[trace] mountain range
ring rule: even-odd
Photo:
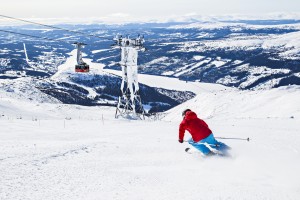
[[[57,25],[69,30],[77,30],[86,34],[76,34],[72,32],[57,30],[30,25],[14,27],[1,27],[2,30],[19,33],[23,35],[0,32],[0,69],[1,89],[8,91],[13,90],[18,84],[20,89],[34,87],[39,94],[44,94],[61,102],[84,105],[115,105],[120,94],[119,86],[121,82],[121,77],[115,75],[98,73],[78,74],[74,72],[75,56],[68,66],[68,70],[61,73],[58,66],[64,66],[70,59],[74,42],[83,42],[88,45],[83,49],[85,59],[101,68],[109,70],[120,70],[120,49],[111,47],[114,43],[113,37],[118,34],[134,39],[139,34],[145,38],[146,52],[139,52],[138,62],[140,74],[147,74],[177,78],[189,82],[199,82],[216,83],[241,89],[249,89],[253,90],[266,89],[296,84],[300,86],[300,41],[300,21],[296,20],[237,20],[235,21],[225,21],[182,23],[147,23],[115,25],[96,24],[86,25]],[[167,90],[163,88],[154,88],[141,84],[141,96],[144,104],[150,105],[158,111],[163,111],[175,106],[195,96],[192,92]]]

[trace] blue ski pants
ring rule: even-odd
[[[220,152],[223,152],[231,148],[224,143],[217,141],[214,137],[212,132],[209,136],[203,139],[198,142],[195,143],[192,138],[188,140],[188,143],[194,147],[205,155],[210,154],[208,153],[212,152],[212,149],[216,150]]]

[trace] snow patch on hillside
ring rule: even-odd
[[[3,98],[8,98],[27,101],[35,103],[57,103],[61,102],[52,97],[47,95],[42,92],[37,88],[35,86],[36,83],[40,81],[37,79],[29,77],[24,77],[22,78],[18,78],[17,81],[15,79],[9,80],[11,79],[0,79],[0,97]]]
[[[227,28],[233,31],[234,33],[235,31],[237,32],[241,30],[242,28],[246,28],[252,30],[254,30],[265,29],[266,27],[271,29],[272,28],[277,29],[275,28],[294,29],[299,29],[300,31],[300,24],[298,23],[286,25],[287,24],[279,25],[254,25],[243,23],[233,22],[235,21],[227,22],[212,21],[210,22],[198,22],[185,24],[179,25],[170,26],[169,29],[191,29],[208,30],[223,29]]]
[[[10,59],[6,58],[0,58],[0,68],[5,67],[7,67],[10,62]]]
[[[300,59],[300,55],[299,57],[300,51],[300,40],[299,42],[300,35],[300,31],[297,32],[289,33],[278,36],[274,36],[274,37],[270,39],[265,41],[262,45],[263,48],[265,49],[276,48],[281,48],[279,49],[285,48],[289,50],[286,50],[281,53],[280,54],[281,57],[291,59]]]
[[[296,102],[300,99],[300,86],[290,86],[286,87],[283,87],[266,90],[251,91],[247,90],[243,91],[228,90],[224,90],[213,92],[204,91],[200,94],[199,94],[194,98],[166,112],[167,114],[165,120],[181,120],[181,113],[184,109],[189,108],[195,111],[204,118],[218,118],[224,119],[228,118],[233,119],[256,119],[265,118],[263,119],[272,118],[280,119],[282,118],[287,119],[293,117],[300,118],[300,104]]]
[[[96,50],[90,51],[94,54],[101,53],[101,52],[110,51],[112,49],[102,49],[98,50]]]

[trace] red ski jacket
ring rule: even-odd
[[[179,127],[179,140],[183,140],[185,131],[186,129],[190,133],[194,142],[198,142],[203,139],[209,136],[212,132],[209,128],[207,124],[202,120],[197,117],[196,113],[192,112],[193,111],[190,111],[186,112],[185,116],[181,123]]]

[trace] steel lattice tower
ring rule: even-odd
[[[144,39],[140,36],[135,39],[129,39],[129,37],[124,38],[120,36],[115,37],[116,45],[120,47],[121,51],[121,60],[120,64],[122,68],[122,81],[120,89],[122,94],[119,97],[118,104],[116,110],[115,117],[124,116],[122,117],[137,119],[143,119],[144,117],[145,111],[141,101],[141,98],[139,94],[138,73],[137,59],[138,57],[138,50],[145,50],[144,46],[143,48]]]

